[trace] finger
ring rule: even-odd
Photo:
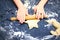
[[[36,5],[33,10],[34,10],[35,13],[37,10]]]
[[[21,24],[24,22],[24,19],[21,18],[19,21]]]
[[[38,18],[38,13],[36,11],[36,18]]]
[[[23,23],[22,20],[20,20],[18,21],[22,24]]]
[[[25,18],[21,15],[22,16],[17,16],[17,18],[21,24],[24,22]]]
[[[34,11],[35,12],[38,10],[35,8]]]
[[[23,24],[21,17],[17,17],[17,18],[21,24],[22,22]]]
[[[38,14],[38,19],[41,19],[42,17],[42,16],[39,12]]]
[[[22,23],[25,22],[25,15],[21,16],[21,21]]]
[[[28,9],[25,14],[26,15],[28,15]]]
[[[37,10],[36,17],[38,19],[40,19],[40,14]]]
[[[26,13],[26,17],[28,14],[29,13]]]
[[[26,16],[30,14],[26,13],[25,16],[26,14]]]
[[[46,17],[45,11],[43,9],[43,17]]]
[[[45,14],[45,13],[44,11],[43,16],[45,18],[49,17]]]
[[[43,19],[43,13],[40,13],[41,19]]]

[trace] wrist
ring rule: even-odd
[[[44,7],[44,4],[43,6],[40,2],[38,5],[40,7]]]
[[[18,5],[18,9],[21,9],[25,6],[23,4],[19,6]]]
[[[41,5],[39,6],[44,7],[48,0],[41,0],[38,5]]]
[[[42,8],[44,8],[44,6],[39,4],[38,3],[37,7]]]

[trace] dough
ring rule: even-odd
[[[50,23],[57,29],[55,31],[51,30],[50,33],[53,35],[57,35],[55,36],[60,35],[60,24],[56,19],[52,19],[50,20],[46,20],[46,22]]]
[[[38,24],[37,23],[41,20],[28,20],[24,22],[27,23],[29,27],[29,29],[31,29],[35,27],[36,28],[38,28]]]

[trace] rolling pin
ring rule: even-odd
[[[25,17],[25,20],[36,20],[37,19],[35,14],[33,15],[29,15]],[[14,21],[18,19],[16,17],[12,17],[11,16],[10,20]],[[44,18],[49,18],[46,16],[44,16]]]

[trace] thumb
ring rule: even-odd
[[[35,13],[37,10],[36,5],[33,9]]]
[[[28,15],[28,8],[25,13],[25,15]]]
[[[29,13],[24,14],[27,16],[28,14]]]
[[[44,18],[48,18],[48,15],[44,13],[44,15],[43,13]]]

